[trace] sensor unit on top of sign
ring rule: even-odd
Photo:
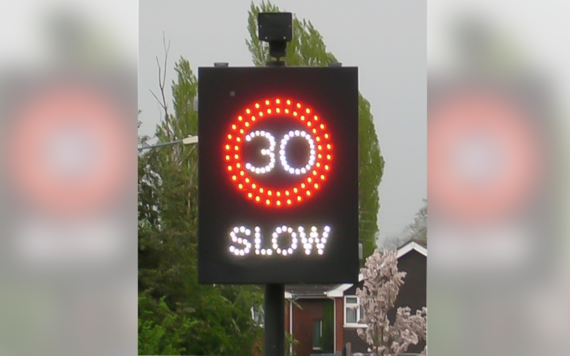
[[[271,243],[271,248],[262,248],[263,239],[260,226],[255,226],[253,235],[254,239],[255,249],[252,250],[252,242],[250,239],[252,235],[252,230],[245,226],[237,226],[233,228],[229,235],[230,239],[232,243],[229,248],[230,253],[239,256],[245,256],[250,254],[254,250],[255,255],[266,256],[271,256],[275,253],[276,255],[289,256],[295,253],[298,249],[300,240],[301,246],[304,250],[305,255],[311,255],[314,249],[316,248],[318,255],[323,255],[331,230],[330,226],[324,226],[320,234],[317,226],[312,226],[308,232],[303,226],[299,226],[295,229],[290,226],[284,225],[275,228],[272,234]],[[289,236],[289,244],[284,246],[281,240]]]

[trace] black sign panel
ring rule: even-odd
[[[358,257],[358,89],[357,68],[328,67],[318,68],[285,67],[275,68],[225,68],[199,68],[199,279],[201,283],[340,283],[357,281],[359,264]]]

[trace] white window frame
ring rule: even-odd
[[[260,306],[257,308],[253,306],[250,308],[252,320],[254,321],[254,324],[261,328],[265,327],[264,326],[264,310],[262,306]]]
[[[344,317],[343,319],[344,323],[344,327],[354,328],[358,328],[367,327],[367,324],[366,324],[347,322],[347,309],[349,309],[347,305],[347,298],[356,298],[357,301],[356,306],[354,309],[356,310],[356,319],[357,321],[361,319],[361,310],[360,299],[358,296],[354,295],[345,295],[344,298]],[[352,307],[355,303],[349,303]]]

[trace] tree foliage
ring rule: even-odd
[[[378,189],[384,169],[384,160],[380,153],[380,148],[370,108],[370,104],[359,92],[359,199],[360,209],[359,238],[363,245],[363,254],[365,259],[376,249],[376,236],[378,231],[377,220],[379,205],[379,198]],[[314,27],[310,21],[300,20],[294,16],[293,21],[293,39],[288,43],[285,61],[289,66],[326,66],[330,63],[338,62],[336,57],[328,51],[321,35]],[[257,30],[257,15],[261,12],[279,12],[279,8],[269,2],[262,2],[259,6],[251,3],[248,19],[248,29],[250,38],[245,42],[252,56],[253,63],[257,66],[263,66],[269,59],[268,44],[259,40]]]
[[[152,150],[139,155],[139,218],[139,352],[154,355],[198,354],[211,355],[227,355],[250,354],[257,348],[261,330],[252,320],[250,309],[252,305],[261,303],[262,297],[259,288],[252,286],[214,286],[197,284],[197,235],[198,193],[197,150],[196,146],[175,145]],[[173,101],[173,113],[169,112],[166,102],[162,103],[165,110],[164,120],[157,126],[156,136],[160,142],[168,142],[197,134],[198,117],[192,105],[197,94],[197,80],[186,59],[182,58],[174,65],[177,77],[172,85]]]
[[[186,349],[182,346],[184,341],[183,336],[189,332],[196,323],[195,319],[191,321],[188,317],[184,317],[180,323],[179,316],[171,310],[162,297],[157,303],[146,295],[139,298],[139,309],[143,311],[144,317],[139,317],[138,326],[138,353],[141,355],[180,355],[185,354]]]
[[[391,323],[388,316],[389,311],[393,309],[400,289],[403,284],[406,273],[398,271],[397,262],[397,252],[385,250],[381,252],[377,250],[367,258],[365,268],[360,269],[364,278],[363,289],[358,288],[356,292],[360,299],[360,303],[364,311],[364,315],[358,323],[368,324],[366,328],[357,329],[358,334],[369,346],[369,351],[376,356],[401,356],[410,345],[415,345],[421,340],[426,340],[427,326],[427,310],[426,306],[412,315],[409,307],[397,309],[395,320]],[[426,355],[427,345],[422,354]]]

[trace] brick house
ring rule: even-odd
[[[357,328],[363,326],[357,323],[362,312],[359,306],[359,299],[356,295],[356,288],[362,288],[362,275],[359,275],[360,282],[356,284],[324,285],[298,285],[286,286],[285,329],[299,343],[294,346],[295,356],[309,356],[315,354],[336,354],[340,355],[345,344],[350,343],[352,352],[361,352],[366,353],[367,347],[366,343],[357,336]],[[394,320],[397,308],[407,306],[411,308],[413,312],[426,306],[427,248],[422,243],[411,241],[398,248],[398,270],[407,272],[405,279],[394,308],[389,316],[390,320]],[[411,354],[422,352],[425,345],[425,341],[411,347],[406,351]]]

